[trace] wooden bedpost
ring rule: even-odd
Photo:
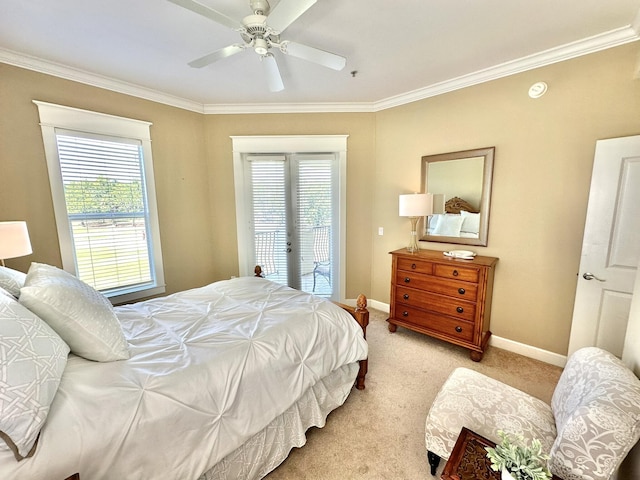
[[[254,269],[255,277],[263,277],[262,273],[262,269],[258,264]]]
[[[361,294],[357,297],[355,308],[350,306],[336,302],[336,304],[351,314],[361,327],[363,331],[364,337],[366,340],[366,329],[369,323],[369,312],[367,309],[367,300],[365,295]],[[368,369],[368,359],[360,360],[360,367],[356,381],[356,388],[361,390],[365,388],[365,379]]]

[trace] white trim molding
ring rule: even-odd
[[[374,110],[379,111],[457,90],[556,63],[628,43],[639,40],[640,36],[637,30],[629,26],[544,51],[512,61],[501,64],[410,92],[385,99],[375,103]]]
[[[376,101],[347,103],[336,102],[283,104],[204,104],[105,76],[81,70],[6,49],[0,49],[0,62],[109,90],[199,113],[210,114],[300,113],[362,113],[375,112],[402,105],[537,68],[640,40],[640,10],[632,24],[501,64],[419,89]],[[640,73],[636,70],[636,79]]]
[[[54,62],[0,48],[0,62],[83,84],[100,88],[175,107],[199,113],[204,113],[204,106],[200,103],[174,96],[152,89],[109,77],[85,71]]]
[[[558,354],[529,345],[493,335],[489,339],[490,345],[537,360],[560,367],[564,367],[567,360],[567,356]],[[390,313],[390,305],[379,301],[368,299],[368,307],[387,313]],[[355,305],[355,299],[349,299],[344,302],[349,305]]]

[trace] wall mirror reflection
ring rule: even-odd
[[[426,218],[422,224],[420,240],[447,243],[482,246],[487,245],[492,177],[495,146],[479,149],[425,156],[422,157],[421,181],[421,192],[433,194],[433,215]]]

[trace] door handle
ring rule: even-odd
[[[605,279],[601,279],[589,272],[585,272],[582,277],[586,280],[592,280],[594,279],[600,282],[604,282],[606,281]]]

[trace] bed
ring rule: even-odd
[[[467,201],[459,197],[452,197],[444,203],[444,213],[429,216],[429,221],[427,231],[427,235],[434,235],[467,238],[479,238],[480,216],[478,209]]]
[[[328,413],[343,404],[353,387],[364,388],[368,354],[365,333],[369,315],[363,295],[354,309],[256,277],[235,278],[167,296],[112,309],[124,339],[126,351],[114,340],[105,355],[129,358],[90,360],[72,352],[91,357],[96,351],[85,352],[72,336],[85,327],[80,320],[71,334],[47,318],[51,304],[58,302],[57,309],[69,307],[68,297],[79,280],[56,268],[33,264],[19,289],[0,289],[0,351],[3,367],[17,368],[20,362],[8,361],[6,325],[23,328],[19,337],[31,336],[48,343],[48,369],[60,372],[59,380],[41,381],[40,393],[54,389],[50,406],[41,406],[29,434],[39,433],[33,455],[27,456],[28,444],[15,453],[0,439],[0,479],[64,479],[78,473],[80,479],[191,479],[262,478],[285,459],[291,448],[305,444],[305,431],[312,426],[323,427]],[[1,430],[3,440],[16,426],[7,421],[9,408],[0,396]],[[51,285],[51,277],[62,277],[63,290]],[[80,295],[86,294],[86,284],[78,286]],[[5,385],[0,378],[0,394]]]

